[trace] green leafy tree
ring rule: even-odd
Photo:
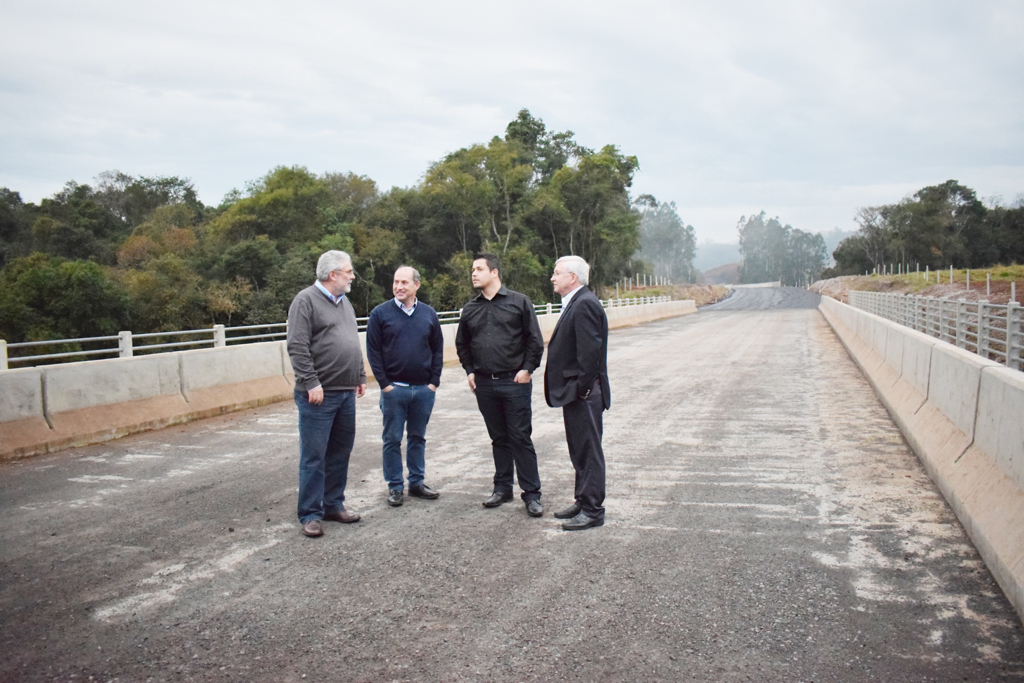
[[[322,180],[327,188],[330,199],[329,207],[334,213],[335,219],[342,223],[349,223],[363,220],[379,199],[379,193],[376,183],[371,179],[365,176],[358,176],[352,173],[332,173],[323,174]]]
[[[505,141],[517,145],[522,162],[532,165],[535,170],[537,184],[543,184],[549,182],[554,174],[563,167],[573,162],[577,162],[585,156],[593,154],[593,150],[581,146],[576,142],[572,131],[557,133],[549,132],[541,119],[534,118],[527,109],[521,109],[516,117],[506,128]]]
[[[632,269],[640,240],[640,214],[628,196],[638,161],[610,145],[597,152],[577,144],[571,131],[553,132],[524,108],[499,137],[458,150],[429,167],[420,185],[380,192],[372,179],[349,172],[315,175],[302,166],[280,166],[227,196],[216,209],[202,206],[190,181],[175,177],[134,177],[114,170],[100,175],[93,187],[72,182],[38,207],[23,205],[15,192],[0,197],[0,258],[10,260],[37,250],[65,260],[91,260],[111,267],[99,269],[126,299],[122,325],[139,332],[189,329],[210,324],[281,322],[294,295],[313,281],[316,258],[327,249],[341,249],[351,253],[357,276],[349,298],[361,316],[390,296],[393,271],[400,265],[415,265],[424,277],[420,297],[439,308],[459,308],[473,295],[468,274],[475,251],[496,252],[503,260],[505,281],[541,303],[554,297],[548,279],[556,257],[575,253],[590,261],[592,285],[608,284]],[[45,315],[34,323],[39,330],[53,326]],[[8,311],[17,308],[17,300],[8,297]]]
[[[257,288],[265,287],[270,275],[283,259],[274,242],[265,235],[260,235],[255,238],[239,241],[225,250],[219,261],[219,270],[223,279],[229,283],[239,279]]]
[[[93,262],[63,259],[42,253],[35,253],[30,256],[13,260],[0,271],[0,337],[12,342],[111,335],[127,327],[126,294],[104,268]]]
[[[117,217],[98,202],[92,189],[87,185],[80,185],[72,181],[66,184],[64,189],[40,204],[39,215],[32,228],[34,250],[70,259],[91,259],[104,264],[113,264],[115,247],[129,234],[129,230]]]
[[[985,222],[991,227],[994,240],[998,248],[999,256],[992,264],[999,262],[1006,264],[1024,264],[1024,207],[1019,207],[1012,208],[997,206],[989,212]]]
[[[820,234],[810,234],[782,224],[778,218],[767,219],[763,210],[760,214],[741,219],[739,226],[739,247],[744,260],[740,270],[740,281],[746,283],[779,281],[785,286],[807,286],[820,276],[825,267],[827,256],[824,239]]]
[[[470,274],[474,255],[466,251],[453,254],[440,273],[435,276],[429,284],[431,297],[430,304],[437,310],[460,310],[476,293],[472,286]]]
[[[632,208],[628,192],[633,175],[639,166],[636,157],[622,155],[615,146],[607,145],[598,153],[584,156],[577,167],[565,166],[553,175],[552,184],[557,191],[569,217],[566,232],[555,237],[554,249],[557,255],[579,255],[591,264],[591,277],[595,284],[607,284],[628,273],[630,260],[640,245],[640,214]]]
[[[489,209],[494,200],[496,189],[487,176],[484,167],[488,149],[482,146],[476,145],[452,154],[432,166],[425,176],[422,188],[423,195],[430,202],[432,218],[429,228],[429,236],[449,254],[456,250],[465,252],[479,249],[481,240],[480,229],[488,221]]]
[[[327,183],[301,166],[285,167],[281,166],[249,185],[247,195],[228,205],[209,225],[207,250],[219,251],[238,241],[255,239],[258,235],[265,235],[285,251],[297,244],[317,242],[330,230],[329,216],[321,210],[331,205],[331,190]]]
[[[37,208],[32,204],[24,204],[19,193],[12,191],[5,187],[0,187],[0,268],[14,258],[26,256],[31,252],[32,242],[32,225],[36,218]]]
[[[494,239],[494,244],[499,254],[507,253],[512,236],[522,224],[517,209],[518,203],[528,192],[534,171],[533,167],[522,159],[517,147],[495,136],[488,147],[484,163],[485,174],[493,189],[491,205],[488,212],[489,230],[486,240]]]
[[[202,285],[203,278],[188,266],[185,260],[171,253],[165,253],[159,257],[148,261],[143,268],[127,270],[120,274],[120,278],[129,296],[129,312],[132,330],[136,332],[154,332],[192,329],[209,326],[210,314],[206,311]]]
[[[174,177],[133,177],[113,169],[100,174],[97,178],[97,185],[93,196],[96,201],[130,228],[134,228],[145,220],[159,207],[169,204],[176,204],[186,208],[190,214],[189,224],[195,224],[204,216],[205,208],[198,198],[191,181]]]
[[[833,253],[837,265],[829,274],[849,274],[891,266],[897,263],[912,267],[938,269],[951,266],[979,268],[1014,259],[1013,239],[1007,241],[1004,223],[1007,214],[987,210],[972,190],[952,179],[941,184],[926,187],[897,203],[860,209],[857,214],[859,232],[841,243]]]

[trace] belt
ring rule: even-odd
[[[479,378],[486,378],[494,380],[509,379],[514,378],[518,371],[517,370],[495,373],[480,371],[474,374]]]

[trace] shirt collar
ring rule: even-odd
[[[411,314],[415,309],[418,304],[418,298],[414,299],[414,303],[410,307],[406,307],[396,296],[393,300],[400,309],[404,312]]]
[[[561,301],[563,309],[569,303],[576,293],[582,289],[584,285],[580,284],[576,288],[567,294],[562,297]]]
[[[507,296],[509,291],[503,284],[495,294],[495,298],[500,295],[503,296]],[[478,293],[477,298],[486,300],[482,291]]]
[[[333,303],[337,304],[346,296],[343,294],[336,297],[328,291],[324,285],[317,279],[314,284],[318,289],[330,299]]]

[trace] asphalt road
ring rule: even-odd
[[[323,539],[303,538],[296,520],[297,438],[295,407],[289,402],[0,467],[0,680],[7,681],[961,681],[1024,678],[1024,642],[1017,617],[933,484],[804,291],[739,289],[733,300],[688,316],[611,332],[612,408],[605,419],[609,493],[605,527],[564,533],[549,513],[571,502],[572,480],[559,412],[545,407],[540,385],[534,387],[534,429],[547,512],[541,519],[528,518],[521,502],[484,510],[492,472],[487,434],[459,367],[446,368],[428,435],[428,481],[442,498],[387,508],[380,466],[380,416],[375,388],[359,402],[357,443],[351,464],[348,507],[364,515],[359,525],[327,524]]]

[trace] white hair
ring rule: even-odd
[[[316,268],[316,277],[322,282],[329,280],[331,272],[341,269],[345,263],[351,264],[351,258],[346,252],[338,250],[331,250],[324,253],[319,257]]]
[[[561,263],[568,273],[576,274],[579,282],[584,285],[588,285],[589,281],[589,276],[590,266],[585,260],[578,256],[572,255],[560,257],[556,262],[556,266]]]

